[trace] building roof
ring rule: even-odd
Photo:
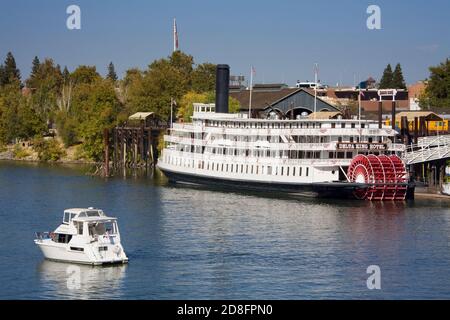
[[[314,95],[314,89],[298,88],[283,88],[278,90],[253,90],[252,95],[252,109],[257,110],[263,110],[299,92],[303,91],[309,93],[310,95]],[[242,109],[249,108],[250,90],[243,90],[238,92],[230,92],[230,96],[238,100]],[[327,104],[331,104],[325,101],[318,96],[317,99],[322,101]]]
[[[252,96],[252,109],[257,110],[261,110],[266,108],[275,102],[286,96],[295,92],[300,89],[294,88],[284,88],[279,90],[261,91],[253,91]],[[248,108],[249,106],[250,90],[243,90],[238,92],[230,92],[230,96],[238,100],[240,104],[243,109]]]
[[[129,117],[129,120],[144,120],[148,118],[148,117],[153,115],[155,113],[151,112],[137,112]]]
[[[406,116],[409,122],[410,121],[414,121],[414,118],[417,117],[417,118],[424,117],[428,120],[432,120],[441,121],[444,119],[435,113],[430,111],[407,111],[405,112],[401,112],[397,114],[396,115],[396,120]]]
[[[318,111],[320,112],[311,113],[308,117],[308,118],[313,119],[323,120],[334,119],[338,117],[338,116],[342,116],[344,115],[340,112],[336,111]]]

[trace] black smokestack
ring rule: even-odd
[[[229,89],[230,69],[229,65],[219,64],[221,65],[217,65],[216,72],[216,113],[229,113],[229,103],[228,105],[229,97]]]

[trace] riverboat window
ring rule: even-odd
[[[293,167],[293,171],[292,175],[295,176],[296,174],[296,167]]]
[[[306,170],[306,176],[309,176],[309,167],[307,167]]]
[[[281,175],[284,175],[284,168],[282,165],[281,170]]]
[[[344,159],[345,157],[345,153],[343,152],[337,152],[337,157],[335,158],[340,159]]]
[[[329,159],[333,159],[334,157],[334,152],[329,152]]]
[[[371,143],[373,142],[373,138],[371,137],[369,137],[368,142]]]
[[[345,123],[342,123],[341,126],[341,128],[345,128]]]
[[[267,173],[268,175],[272,175],[272,166],[268,166],[267,169]]]
[[[286,171],[286,175],[289,176],[290,172],[290,167],[288,166]]]
[[[365,128],[365,124],[361,124],[361,128]]]
[[[300,168],[299,166],[299,176],[302,176],[302,171],[303,171],[301,166]]]
[[[335,123],[331,123],[331,128],[335,128],[336,126],[336,124]]]
[[[351,128],[355,128],[356,126],[355,122],[354,124],[353,122],[351,125]]]

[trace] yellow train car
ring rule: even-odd
[[[428,132],[431,134],[442,133],[449,133],[449,119],[445,119],[442,117],[432,112],[413,111],[411,112],[401,112],[396,115],[396,120],[395,125],[399,130],[403,129],[402,127],[401,118],[407,116],[408,122],[409,132],[414,132],[414,119],[416,118],[425,117],[425,120]],[[391,119],[385,119],[383,123],[387,126],[391,126]]]

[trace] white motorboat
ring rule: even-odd
[[[91,208],[84,209],[80,208],[68,209],[64,211],[63,223],[53,232],[37,232],[35,242],[42,251],[46,259],[52,260],[94,265],[111,264],[120,264],[127,263],[128,259],[125,253],[122,245],[118,226],[116,218],[106,216],[102,210]]]

